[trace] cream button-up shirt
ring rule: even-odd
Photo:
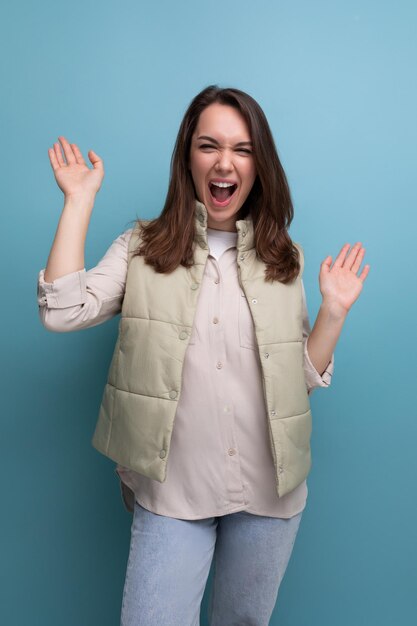
[[[245,297],[239,285],[236,258],[237,233],[207,229],[209,253],[200,290],[192,333],[183,364],[183,384],[177,408],[170,447],[166,482],[160,483],[117,464],[115,471],[121,480],[124,499],[134,498],[145,508],[155,513],[182,519],[199,519],[223,515],[243,510],[258,515],[288,518],[302,511],[306,505],[307,487],[306,480],[290,493],[278,498],[276,487],[276,476],[270,444],[259,358],[251,314]],[[117,238],[94,269],[70,273],[47,284],[44,280],[44,269],[39,272],[38,301],[42,323],[50,330],[65,332],[97,325],[120,313],[125,287],[127,271],[128,245],[132,228]],[[327,387],[330,383],[334,365],[334,355],[322,376],[316,371],[309,358],[307,344],[310,329],[303,287],[304,309],[303,323],[305,383],[309,392],[318,386]]]

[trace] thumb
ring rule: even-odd
[[[320,273],[327,273],[330,271],[330,267],[332,262],[332,258],[331,256],[327,256],[321,264],[320,269]]]
[[[101,158],[92,150],[91,149],[88,153],[88,155],[90,160],[93,165],[94,169],[103,169],[103,162]]]

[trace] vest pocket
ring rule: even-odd
[[[240,346],[247,349],[256,350],[257,348],[257,344],[252,315],[244,292],[240,289],[238,322]]]

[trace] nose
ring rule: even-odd
[[[222,150],[219,154],[215,167],[216,171],[221,172],[229,172],[233,170],[233,164],[232,155],[226,150]]]

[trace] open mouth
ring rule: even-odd
[[[214,183],[209,183],[209,189],[212,201],[215,206],[227,206],[231,201],[237,189],[237,184],[225,185],[223,182],[221,185]]]

